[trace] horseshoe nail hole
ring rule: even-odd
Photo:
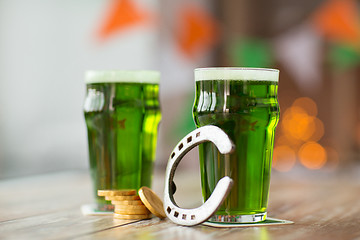
[[[191,215],[191,220],[195,220],[195,215]]]
[[[171,155],[171,159],[174,158],[175,154],[174,151]]]
[[[187,138],[187,143],[190,143],[192,140],[192,136],[191,136]]]
[[[167,211],[170,215],[171,209],[168,205],[167,210]]]
[[[174,213],[174,217],[178,218],[177,217],[179,216],[179,214],[176,210]]]
[[[183,221],[184,220],[186,220],[186,216],[188,215],[184,214],[182,216]]]
[[[199,137],[200,136],[200,132],[198,132],[197,134],[196,132],[196,137]]]
[[[179,150],[180,151],[183,147],[183,143],[181,143],[178,148]]]

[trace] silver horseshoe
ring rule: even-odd
[[[175,202],[173,196],[176,190],[175,184],[173,181],[175,171],[183,156],[193,148],[202,143],[209,141],[215,144],[221,154],[228,154],[234,151],[235,147],[234,145],[226,133],[218,127],[210,125],[201,127],[193,131],[187,135],[179,142],[170,155],[167,166],[165,179],[164,202],[164,209],[167,216],[173,222],[181,225],[190,226],[196,225],[204,222],[212,216],[219,208],[229,193],[232,187],[233,181],[230,177],[226,176],[219,180],[213,192],[203,205],[197,208],[191,209],[181,209]]]

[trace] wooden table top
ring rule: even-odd
[[[53,174],[0,181],[0,239],[139,239],[143,240],[168,239],[257,239],[261,240],[282,239],[360,239],[360,176],[344,174],[319,174],[315,172],[308,174],[299,173],[282,175],[278,174],[273,174],[271,186],[268,216],[283,219],[294,221],[293,225],[237,228],[214,228],[201,225],[193,227],[185,227],[176,225],[168,220],[161,220],[155,217],[149,220],[134,221],[130,220],[115,220],[110,216],[84,216],[80,210],[81,205],[91,202],[91,187],[89,175],[83,172],[64,172]],[[197,173],[185,172],[174,178],[179,190],[175,197],[182,207],[192,207],[201,204],[200,184]],[[154,189],[162,198],[163,184],[163,178],[162,174],[155,174]],[[199,182],[198,187],[194,182]]]

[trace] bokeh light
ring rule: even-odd
[[[306,142],[300,149],[298,155],[301,164],[310,169],[319,169],[324,166],[327,160],[327,154],[325,148],[320,145],[319,143],[313,142]]]
[[[309,140],[317,142],[318,141],[322,138],[325,132],[324,125],[322,121],[318,118],[316,117],[315,116],[313,120],[314,126],[314,131],[312,135]]]
[[[311,99],[307,97],[303,97],[296,99],[290,107],[284,111],[279,123],[279,132],[274,149],[273,162],[273,168],[279,171],[284,172],[290,171],[295,165],[298,159],[302,165],[310,169],[321,169],[326,163],[331,164],[334,169],[337,165],[336,154],[338,153],[333,149],[323,147],[319,142],[325,134],[325,130],[323,122],[317,117],[318,112],[318,108],[315,102]],[[329,160],[330,153],[332,158]],[[327,151],[330,151],[328,155]]]
[[[288,137],[289,138],[294,138],[300,140],[305,141],[309,140],[312,135],[314,134],[315,128],[314,117],[309,116],[305,110],[303,108],[299,107],[293,107],[292,105],[292,107],[286,110],[284,114],[283,122],[282,123],[284,127],[285,133]]]
[[[309,116],[313,116],[313,117],[317,116],[318,112],[317,104],[310,98],[306,97],[302,97],[295,100],[292,105],[294,107],[299,107],[305,110]]]
[[[290,139],[292,138],[299,139],[299,136],[301,136],[304,129],[304,123],[300,124],[298,124],[298,118],[302,119],[302,118],[306,116],[306,114],[301,108],[295,109],[291,107],[285,111],[283,115],[282,124],[284,131],[285,136]]]
[[[280,146],[276,146],[274,149],[273,158],[273,168],[281,172],[286,172],[291,170],[295,164],[296,162],[296,154],[294,150],[288,146],[284,145]]]

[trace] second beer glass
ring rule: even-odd
[[[113,206],[97,195],[97,189],[138,189],[142,186],[151,187],[153,164],[155,157],[158,124],[161,118],[159,103],[159,83],[160,73],[156,71],[88,71],[85,79],[87,90],[84,106],[85,117],[88,135],[90,170],[93,183],[95,196],[98,210],[112,210]]]
[[[196,91],[193,112],[193,116],[197,127],[208,125],[214,125],[219,127],[227,133],[236,146],[235,152],[229,155],[221,155],[213,144],[205,143],[199,146],[202,193],[205,200],[210,196],[218,181],[225,176],[229,176],[234,180],[234,184],[228,197],[215,215],[208,220],[212,222],[227,222],[231,223],[252,222],[260,222],[266,219],[272,157],[274,138],[274,133],[279,117],[279,107],[277,97],[279,71],[274,69],[234,68],[204,68],[195,70]]]

